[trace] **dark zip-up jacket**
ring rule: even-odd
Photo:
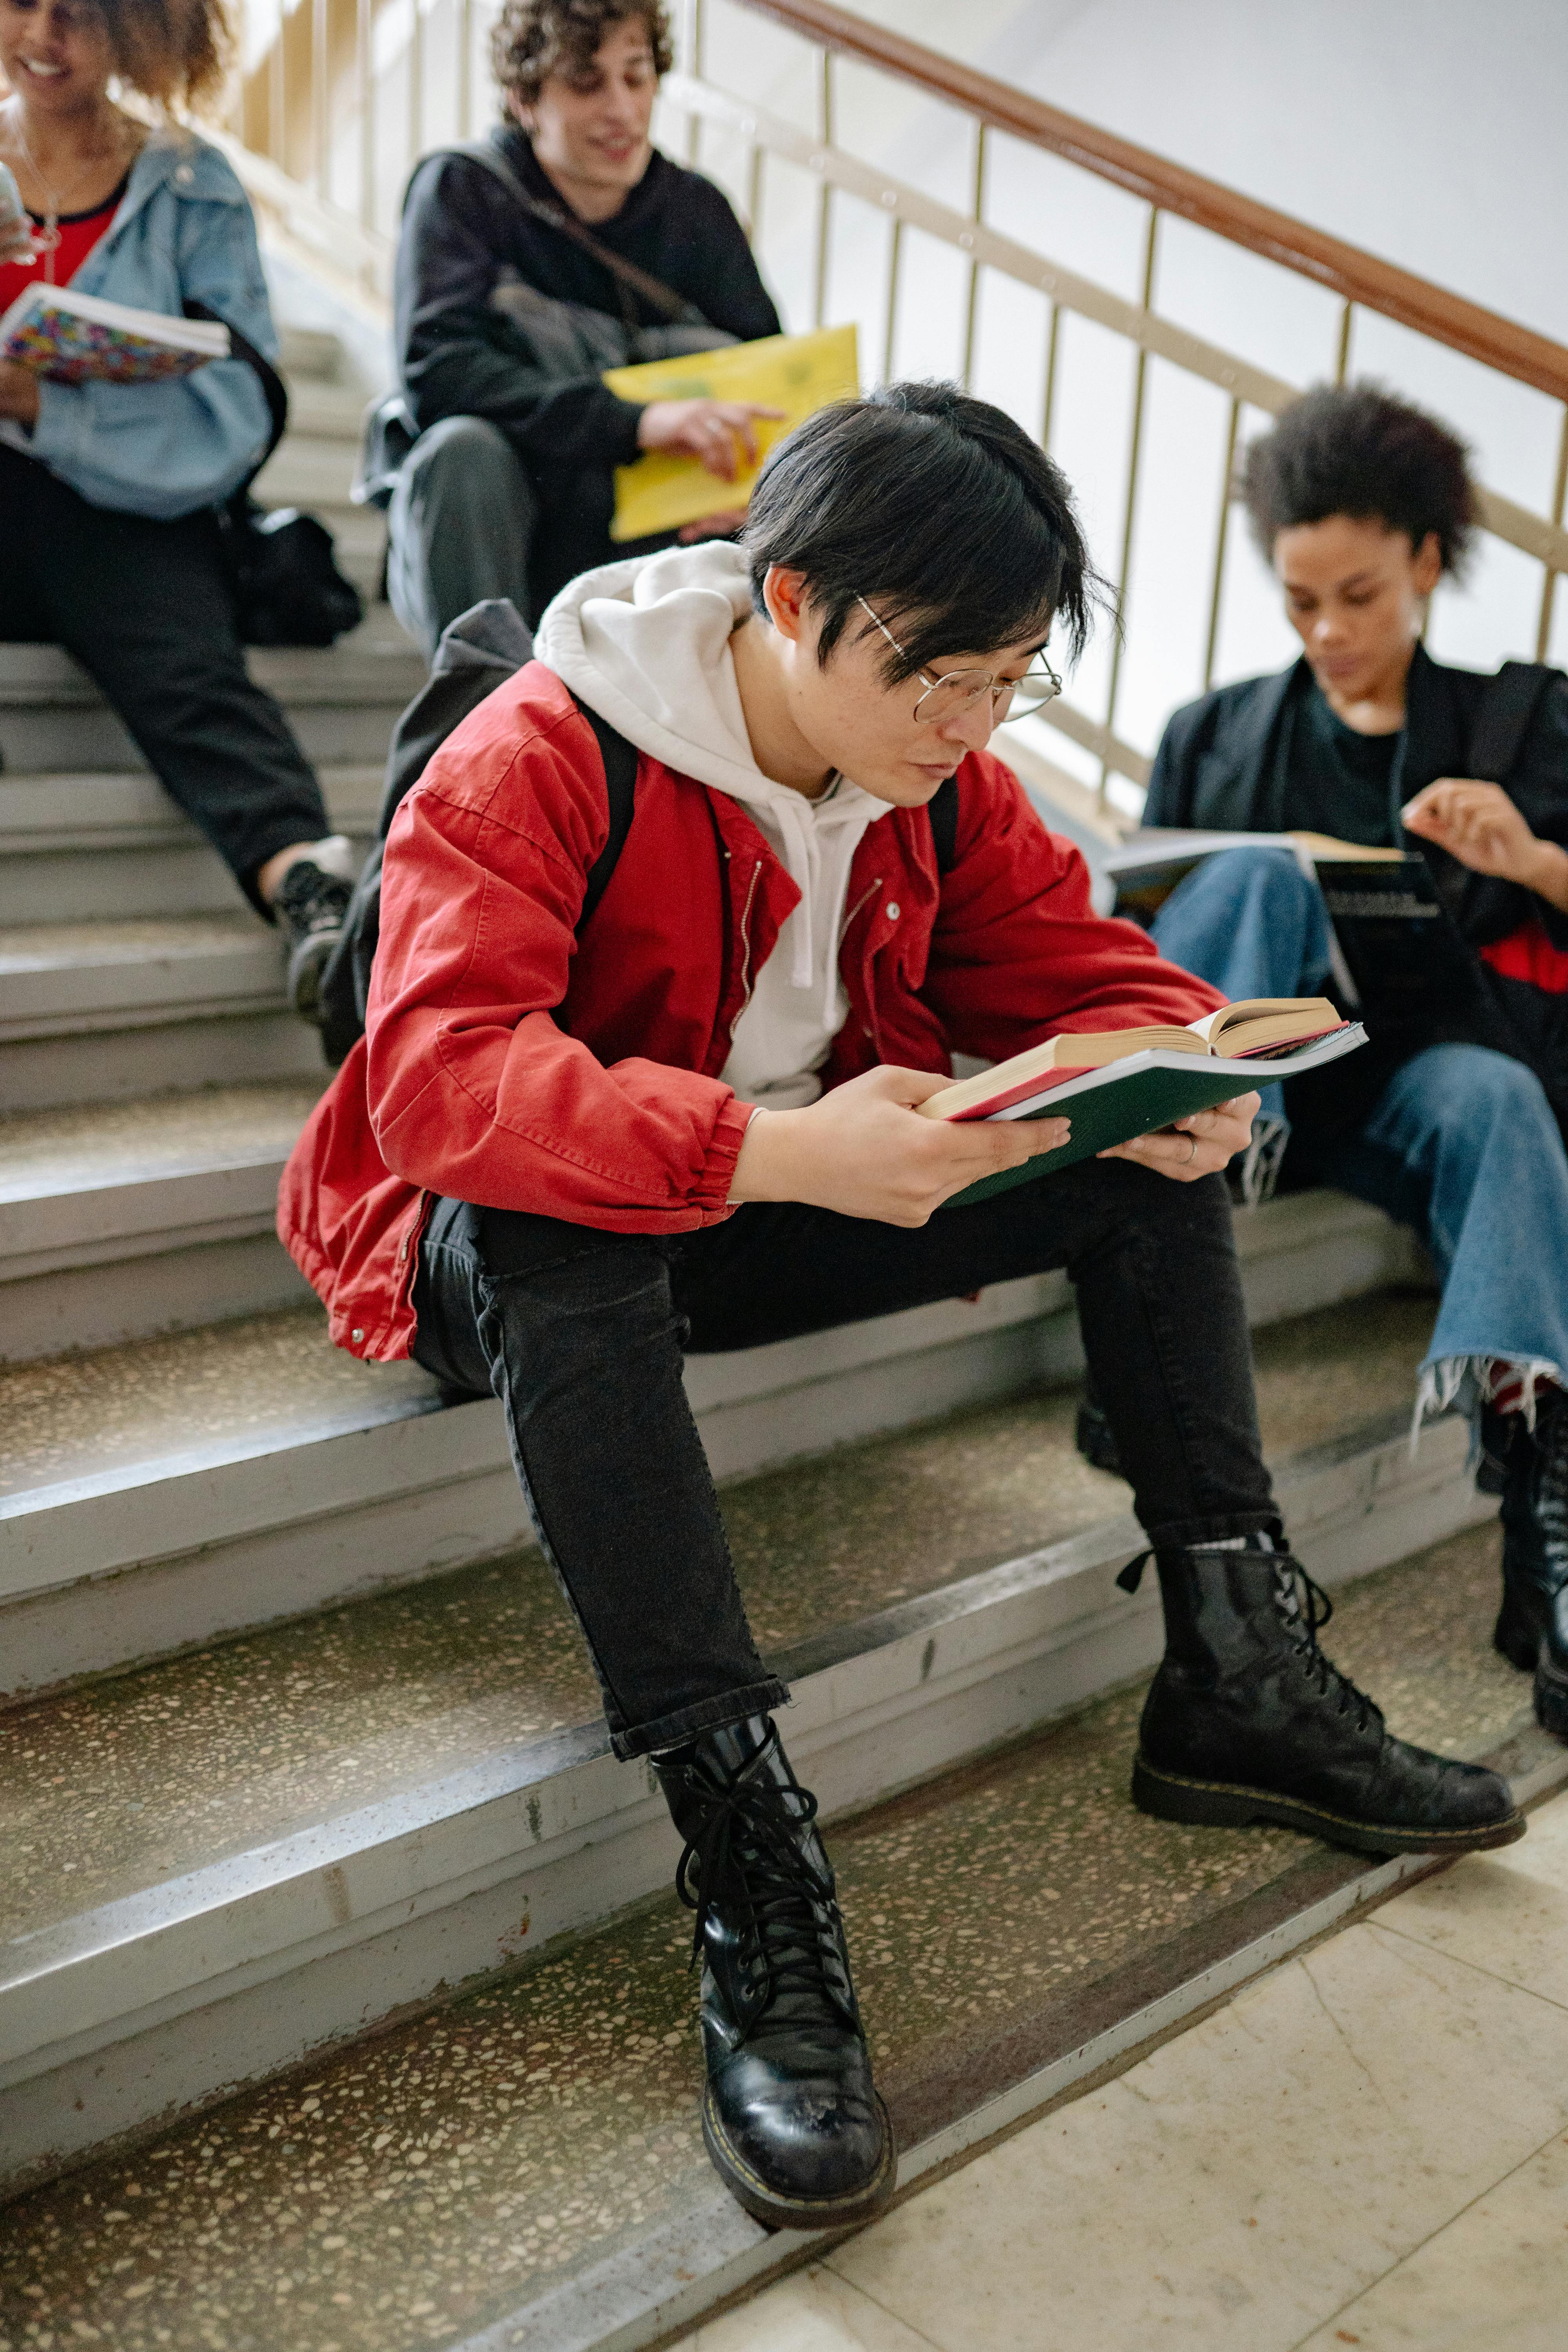
[[[497,424],[522,457],[545,499],[585,470],[604,474],[636,458],[639,406],[619,399],[594,374],[565,381],[542,374],[523,331],[489,299],[507,270],[542,295],[622,317],[628,300],[639,326],[666,322],[571,239],[525,214],[483,164],[460,154],[437,154],[418,165],[408,189],[396,264],[395,335],[403,392],[420,431],[450,415],[479,416]],[[737,218],[718,187],[658,152],[618,214],[591,228],[595,240],[687,298],[710,324],[742,341],[775,334],[781,326]],[[501,125],[489,133],[492,145],[531,192],[557,211],[565,208],[520,128]]]

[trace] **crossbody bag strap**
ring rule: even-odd
[[[227,327],[232,356],[249,366],[259,381],[269,415],[269,436],[266,450],[226,504],[242,503],[248,496],[252,484],[278,449],[286,433],[289,415],[289,394],[279,372],[247,339],[205,303],[189,299],[183,305],[184,317]]]
[[[525,212],[590,254],[619,284],[638,294],[670,324],[710,325],[695,305],[657,278],[605,247],[574,215],[538,199],[495,149],[486,142],[470,142],[442,152],[480,163],[503,186]]]

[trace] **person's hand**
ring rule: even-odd
[[[742,1142],[729,1198],[731,1202],[799,1202],[847,1215],[910,1228],[921,1226],[943,1202],[972,1182],[1064,1146],[1071,1130],[1066,1118],[1034,1121],[950,1121],[920,1118],[912,1107],[952,1082],[945,1077],[884,1066],[847,1082],[800,1110],[754,1112]]]
[[[1407,830],[1441,846],[1471,871],[1523,885],[1560,908],[1568,907],[1568,851],[1535,836],[1527,821],[1501,786],[1479,780],[1443,778],[1426,788],[1401,813]]]
[[[644,449],[696,457],[707,470],[723,480],[733,480],[742,466],[755,465],[758,454],[753,419],[782,417],[782,410],[752,404],[704,399],[652,403],[642,410],[637,431],[638,446]]]
[[[731,536],[742,528],[747,519],[747,511],[742,507],[718,511],[686,525],[678,534],[679,544],[689,545],[712,538]]]
[[[1224,1168],[1249,1141],[1253,1120],[1260,1106],[1260,1095],[1252,1091],[1211,1109],[1177,1119],[1170,1128],[1156,1130],[1098,1153],[1100,1159],[1124,1159],[1184,1182],[1196,1181]]]
[[[30,428],[37,421],[39,411],[39,385],[37,376],[27,368],[13,362],[0,361],[0,417],[17,422]]]

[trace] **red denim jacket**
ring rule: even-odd
[[[416,1328],[410,1297],[426,1204],[438,1193],[625,1232],[682,1232],[722,1219],[750,1109],[720,1077],[751,988],[799,893],[741,803],[644,754],[637,764],[634,820],[607,890],[579,938],[576,929],[586,875],[609,830],[603,764],[591,730],[554,674],[532,662],[456,729],[397,813],[385,849],[381,921],[366,1031],[307,1123],[283,1175],[279,1234],[329,1309],[334,1341],[371,1360],[407,1356]],[[1223,1001],[1213,989],[1163,961],[1141,929],[1092,912],[1088,872],[1077,850],[1047,831],[1008,768],[987,753],[961,764],[955,863],[940,877],[926,810],[893,808],[866,831],[852,865],[839,960],[850,1009],[823,1076],[828,1087],[879,1064],[947,1073],[953,1051],[1000,1060],[1055,1031],[1192,1021]]]

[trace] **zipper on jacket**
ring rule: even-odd
[[[739,1024],[751,1001],[752,991],[749,931],[749,920],[757,887],[763,868],[763,861],[759,859],[755,863],[741,919],[742,976],[742,995],[741,1003],[730,1024],[730,1036],[732,1044]]]

